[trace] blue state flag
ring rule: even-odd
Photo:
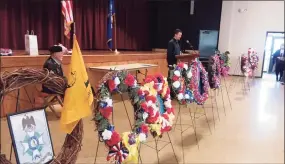
[[[113,27],[114,19],[113,21],[115,13],[114,6],[114,0],[109,0],[109,5],[107,25],[107,41],[108,47],[111,51],[113,48]]]

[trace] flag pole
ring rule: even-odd
[[[118,50],[117,49],[117,35],[116,30],[117,32],[116,25],[116,14],[113,15],[113,19],[114,33],[114,47],[115,51],[114,52],[115,54],[119,54]]]

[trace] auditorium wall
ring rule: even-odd
[[[255,48],[260,58],[259,67],[258,71],[256,72],[256,76],[261,76],[261,72],[263,60],[263,56],[266,37],[266,31],[273,31],[284,32],[284,1],[223,1],[221,19],[219,41],[219,45],[218,43],[219,50],[224,51],[229,50],[231,54],[231,59],[232,67],[234,67],[238,61],[238,56],[246,52],[248,48]],[[234,74],[234,69],[231,69],[231,74]]]
[[[194,10],[194,15],[190,15],[190,0],[186,1],[176,0],[164,1],[150,0],[150,9],[151,13],[149,14],[150,18],[150,24],[151,34],[150,38],[151,40],[151,44],[153,48],[160,48],[165,49],[169,40],[173,37],[173,33],[176,28],[182,29],[183,33],[183,39],[191,42],[195,49],[198,49],[199,37],[199,30],[219,30],[220,26],[221,11],[222,5],[222,0],[195,1]]]

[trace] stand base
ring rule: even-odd
[[[116,48],[114,52],[117,56],[119,53],[120,53]]]

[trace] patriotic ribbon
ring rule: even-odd
[[[121,141],[120,143],[119,141],[119,143],[111,147],[108,154],[107,159],[108,162],[111,158],[115,157],[114,158],[116,162],[116,164],[120,164],[128,157],[129,153],[129,152],[124,146]]]

